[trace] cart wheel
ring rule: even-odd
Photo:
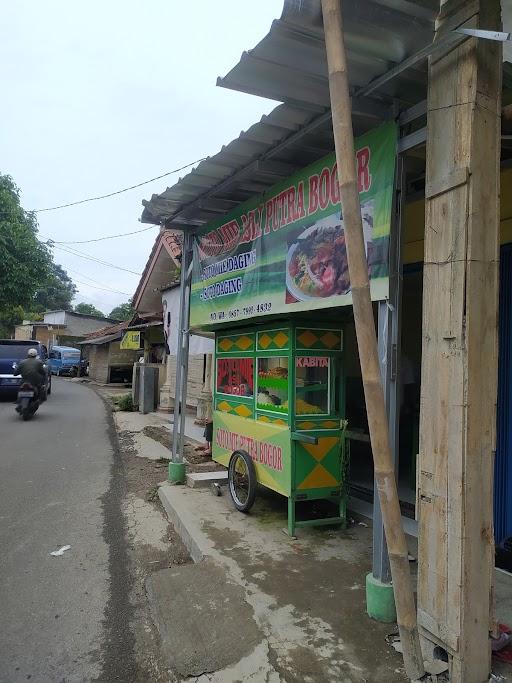
[[[256,487],[257,483],[255,467],[251,458],[245,451],[235,451],[232,455],[229,463],[228,472],[228,482],[230,494],[234,504],[237,509],[242,512],[248,512],[254,503],[256,494]]]

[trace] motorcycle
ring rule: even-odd
[[[20,387],[17,397],[17,403],[16,410],[20,415],[24,421],[30,420],[37,410],[40,404],[40,402],[37,389],[28,382],[24,382]]]

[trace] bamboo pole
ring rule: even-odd
[[[402,526],[401,514],[390,447],[387,417],[378,359],[377,344],[364,243],[360,204],[357,183],[351,109],[340,0],[322,0],[322,8],[328,68],[333,127],[341,199],[356,331],[374,464],[374,471],[380,502],[389,555],[398,622],[406,672],[411,680],[421,679],[425,673],[418,632],[415,605],[405,535]]]

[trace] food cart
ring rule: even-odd
[[[228,486],[235,506],[242,511],[248,511],[254,502],[257,482],[288,498],[288,533],[293,536],[297,526],[346,523],[346,461],[344,445],[344,428],[343,332],[341,328],[324,324],[319,326],[291,319],[280,323],[258,325],[217,332],[215,348],[215,374],[213,459],[228,468]],[[335,504],[336,514],[320,518],[296,519],[297,502],[327,499]]]
[[[184,230],[180,324],[182,342],[178,350],[177,394],[185,401],[188,331],[215,333],[214,393],[212,450],[214,460],[228,468],[229,491],[236,507],[245,512],[252,506],[258,483],[288,498],[288,532],[293,535],[297,525],[345,523],[347,452],[345,445],[345,401],[343,319],[352,304],[343,222],[335,157],[332,153],[276,185],[262,195],[254,197],[193,232]],[[389,240],[393,198],[396,145],[396,126],[392,121],[360,137],[356,146],[356,162],[372,300],[385,302],[389,293]],[[333,501],[333,513],[324,518],[297,519],[296,509],[301,501]],[[183,450],[184,419],[180,410],[173,443],[173,457]],[[175,462],[176,476],[183,477],[183,463]]]

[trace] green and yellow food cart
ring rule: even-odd
[[[237,508],[245,512],[253,505],[257,482],[288,498],[288,533],[293,536],[297,526],[346,523],[346,462],[344,444],[344,427],[343,333],[340,328],[326,325],[312,326],[303,321],[289,320],[278,324],[256,325],[217,333],[215,348],[215,382],[213,432],[213,459],[228,468],[229,490]],[[336,504],[336,515],[298,521],[296,515],[296,502],[327,499]]]
[[[213,431],[212,448],[214,460],[228,468],[229,491],[237,508],[246,511],[252,506],[258,483],[288,498],[288,532],[293,535],[297,525],[345,523],[347,452],[345,444],[345,400],[343,324],[352,303],[336,162],[333,153],[296,172],[261,195],[253,196],[230,212],[212,219],[191,234],[185,230],[182,266],[182,320],[189,320],[190,331],[215,333]],[[356,162],[372,300],[385,301],[389,292],[389,239],[394,187],[396,126],[392,121],[360,137],[356,145]],[[328,518],[296,518],[297,503],[323,499],[335,503]],[[183,390],[182,360],[178,362],[180,397]],[[185,342],[178,358],[188,357]]]

